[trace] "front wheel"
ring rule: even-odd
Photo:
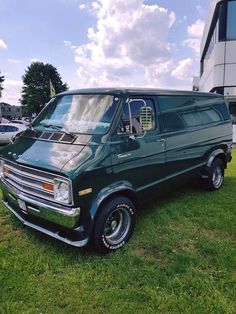
[[[204,178],[203,182],[204,184],[205,189],[209,190],[210,191],[218,190],[223,185],[224,179],[224,164],[222,160],[217,158],[217,159],[214,160],[211,165],[207,172],[207,178]]]
[[[115,250],[122,247],[128,241],[132,234],[134,229],[135,223],[136,213],[134,205],[128,198],[124,197],[117,197],[112,200],[108,201],[99,211],[98,216],[96,220],[92,237],[92,243],[95,250],[100,253],[107,253]]]

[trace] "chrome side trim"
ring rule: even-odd
[[[88,242],[88,238],[85,239],[80,241],[72,241],[64,237],[59,236],[58,234],[48,230],[42,227],[36,225],[27,221],[21,217],[18,213],[16,213],[6,201],[2,201],[5,206],[22,222],[22,224],[33,229],[45,234],[60,241],[70,245],[72,246],[79,247],[85,246]]]

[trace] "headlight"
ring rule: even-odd
[[[69,183],[60,179],[54,179],[54,198],[56,201],[68,204],[71,202],[71,189]]]

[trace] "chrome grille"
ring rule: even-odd
[[[17,189],[28,194],[36,196],[53,201],[54,201],[54,195],[53,191],[48,190],[43,187],[43,183],[48,183],[53,184],[53,180],[56,176],[52,174],[14,163],[4,159],[4,179],[11,185]]]

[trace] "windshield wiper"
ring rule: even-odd
[[[56,125],[52,124],[40,124],[44,127],[46,127],[50,128],[55,129],[64,133],[68,135],[69,135],[74,138],[75,136],[74,134],[68,131],[61,126]]]

